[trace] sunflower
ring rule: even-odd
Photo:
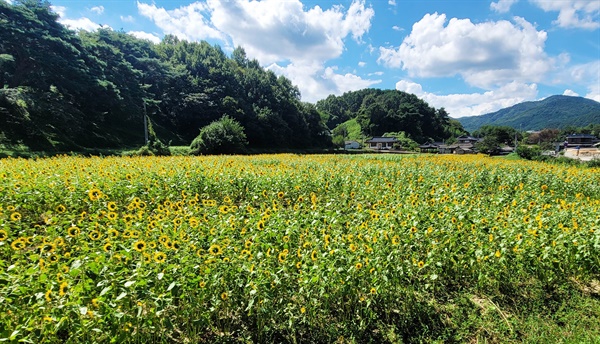
[[[500,258],[501,257],[501,253],[500,250],[497,250],[495,253],[495,257]]]
[[[11,243],[11,246],[13,250],[21,250],[25,248],[26,247],[26,243],[24,239],[23,238],[19,238]]]
[[[109,220],[113,221],[117,219],[118,218],[118,214],[115,212],[109,211],[111,212],[108,212],[107,216]]]
[[[287,253],[284,251],[283,251],[279,253],[278,258],[279,262],[281,263],[285,262],[285,257],[286,259]]]
[[[281,191],[277,193],[277,197],[280,199],[282,199],[284,196],[285,195],[284,192]]]
[[[119,232],[117,230],[113,229],[109,229],[108,233],[108,237],[112,239],[114,239],[118,237],[119,236]]]
[[[56,211],[59,213],[64,213],[66,211],[66,207],[63,205],[61,204],[56,207]]]
[[[50,289],[45,292],[45,298],[47,302],[51,302],[52,300],[51,296],[52,292],[52,290]]]
[[[95,241],[101,238],[101,236],[102,236],[100,232],[96,230],[93,230],[88,234],[89,238]]]
[[[392,244],[394,245],[398,245],[400,240],[399,236],[395,235],[397,236],[392,237]]]
[[[59,290],[59,294],[61,297],[65,295],[67,295],[66,294],[68,287],[68,283],[65,281],[60,284]]]
[[[149,254],[144,252],[142,255],[143,255],[143,262],[147,264],[151,262],[152,260],[152,256]]]
[[[371,288],[370,291],[370,293],[374,295],[374,294],[378,293],[377,292],[376,288]]]
[[[49,253],[53,252],[55,249],[55,245],[51,243],[45,243],[40,246],[39,247],[41,253],[45,253],[43,252]]]
[[[138,240],[140,241],[136,241],[133,245],[133,247],[136,251],[140,252],[144,251],[146,247],[146,243],[142,240]]]
[[[126,214],[123,216],[123,220],[127,223],[128,223],[132,222],[135,218],[135,216],[131,214]]]
[[[411,233],[415,233],[419,230],[417,228],[413,226],[412,228],[411,226]]]
[[[206,286],[206,282],[202,281],[199,282],[199,287],[202,288],[204,288]]]
[[[22,217],[20,213],[18,212],[13,212],[10,216],[11,221],[20,221]]]
[[[172,241],[171,244],[171,248],[176,251],[180,249],[181,247],[180,243],[176,241]]]
[[[107,203],[107,207],[109,211],[113,212],[117,210],[117,206],[115,202],[112,201]]]
[[[160,243],[164,244],[169,241],[169,237],[165,235],[161,235],[158,240]]]
[[[4,230],[0,230],[0,242],[5,241],[8,237],[8,235],[6,231]]]
[[[221,295],[221,299],[224,301],[228,299],[228,294],[225,292],[224,291]]]
[[[417,265],[418,265],[419,268],[423,268],[425,264],[423,261],[419,261]]]
[[[223,253],[221,248],[218,244],[214,244],[210,246],[208,251],[211,255],[215,256],[219,255]]]
[[[163,263],[166,259],[166,254],[162,252],[158,251],[154,253],[153,256],[155,262],[161,264],[159,263]]]
[[[263,220],[259,220],[261,221],[258,221],[257,226],[258,230],[262,231],[264,229],[265,225],[265,224]]]
[[[230,208],[226,205],[223,205],[219,207],[219,212],[222,214],[226,214],[228,213]]]
[[[363,264],[359,262],[355,264],[355,266],[356,270],[360,270],[363,266]]]
[[[59,247],[65,246],[64,245],[64,239],[61,237],[57,237],[54,241],[54,245],[58,246]]]
[[[183,222],[183,220],[179,217],[175,217],[177,218],[173,219],[173,223],[176,227],[181,225]]]
[[[283,235],[282,240],[284,243],[288,243],[290,239],[289,236],[284,236]]]
[[[58,262],[59,258],[59,256],[55,254],[54,254],[50,256],[49,259],[50,262],[54,263]]]
[[[191,219],[190,217],[188,221],[190,226],[190,227],[195,228],[199,225],[199,222],[197,218],[193,217],[191,217]]]
[[[88,196],[91,201],[95,201],[99,200],[102,196],[102,192],[98,189],[92,189],[88,192]]]
[[[112,249],[112,244],[109,242],[108,242],[103,246],[103,250],[106,252],[110,252]]]

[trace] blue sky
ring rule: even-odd
[[[304,101],[315,102],[328,96],[369,87],[385,89],[396,89],[413,93],[437,108],[445,107],[452,117],[480,115],[525,101],[542,99],[555,94],[577,95],[600,101],[600,0],[277,0],[207,0],[193,1],[127,0],[53,0],[52,4],[62,23],[76,30],[93,30],[102,25],[157,42],[167,33],[192,41],[204,40],[219,45],[228,54],[237,46],[242,46],[250,58],[257,58],[262,66],[289,78],[299,87]]]

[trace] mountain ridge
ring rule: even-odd
[[[467,131],[471,132],[478,129],[484,125],[508,126],[521,130],[540,130],[546,128],[556,128],[560,129],[571,126],[575,126],[580,127],[600,123],[600,103],[587,98],[561,95],[554,95],[542,100],[524,102],[490,113],[477,116],[456,118]]]

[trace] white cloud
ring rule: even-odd
[[[500,13],[505,13],[509,11],[512,5],[518,1],[519,0],[500,0],[497,2],[493,2],[490,4],[490,8]]]
[[[507,21],[489,22],[474,24],[468,19],[460,19],[452,18],[448,23],[445,14],[426,14],[420,21],[414,24],[410,35],[406,37],[398,48],[380,47],[380,55],[378,62],[390,67],[400,67],[408,72],[410,76],[437,77],[461,75],[468,84],[482,88],[497,87],[510,81],[527,82],[539,82],[551,68],[554,61],[548,57],[544,51],[544,47],[547,35],[545,31],[537,31],[528,21],[516,16],[513,23]]]
[[[73,30],[77,30],[94,31],[102,27],[109,28],[111,27],[105,25],[102,26],[86,17],[82,17],[77,19],[70,19],[66,17],[67,8],[63,6],[51,6],[52,10],[60,16],[58,22]]]
[[[303,101],[311,102],[315,102],[326,97],[331,94],[340,95],[345,92],[363,89],[382,82],[379,80],[374,80],[364,79],[356,75],[348,73],[344,74],[338,74],[335,67],[328,67],[324,68],[321,63],[317,62],[307,63],[296,64],[292,63],[285,67],[273,64],[266,68],[279,75],[283,75],[290,79],[294,85],[298,85]]]
[[[85,17],[77,19],[62,19],[58,21],[64,25],[73,30],[94,31],[102,27],[102,26]]]
[[[588,91],[585,97],[593,100],[600,101],[600,59],[592,62],[574,65],[569,67],[564,66],[563,68],[559,69],[554,79],[550,81],[554,84],[568,85],[575,88],[576,87],[584,88]]]
[[[579,96],[579,94],[569,89],[566,89],[563,93],[563,95],[572,96]]]
[[[103,7],[105,6],[95,6],[91,8],[90,7],[90,12],[91,11],[97,14],[101,14],[103,13],[105,8]]]
[[[210,24],[210,20],[205,17],[209,10],[208,6],[204,3],[196,2],[187,6],[183,6],[174,10],[167,10],[163,8],[159,8],[154,4],[148,4],[137,2],[138,11],[141,15],[150,19],[166,34],[172,34],[182,39],[193,41],[212,38],[225,41],[225,36]]]
[[[358,66],[360,67],[364,67],[366,64],[367,63],[363,61],[359,61],[361,62],[358,62]]]
[[[360,43],[364,34],[369,31],[374,13],[373,8],[365,6],[365,0],[354,0],[348,8],[338,5],[332,6],[329,10],[319,7],[305,8],[300,0],[264,0],[260,1],[248,0],[208,0],[204,3],[198,2],[173,10],[166,10],[153,4],[137,3],[139,13],[150,19],[166,34],[173,34],[185,40],[219,39],[228,46],[243,46],[249,58],[256,58],[260,63],[278,74],[287,76],[299,87],[304,101],[316,101],[330,94],[340,94],[350,89],[355,90],[380,82],[380,80],[365,80],[353,74],[337,74],[333,68],[324,68],[325,61],[341,56],[345,48],[345,40],[351,38]]]
[[[283,60],[298,61],[323,61],[340,56],[344,49],[344,39],[350,35],[358,42],[369,29],[374,12],[372,8],[366,8],[363,0],[354,1],[346,11],[340,6],[335,6],[330,9],[324,10],[318,6],[305,10],[302,3],[298,0],[281,1],[275,0],[254,1],[242,0],[228,1],[208,0],[207,4],[212,8],[212,22],[221,32],[225,32],[232,40],[234,45],[240,45],[244,47],[249,56],[256,57],[262,64],[268,64]]]
[[[404,29],[398,26],[393,26],[392,29],[396,31],[404,31]]]
[[[452,117],[456,118],[460,117],[480,115],[492,112],[526,101],[535,100],[538,93],[537,84],[526,84],[513,82],[483,93],[458,94],[438,95],[424,91],[420,84],[404,80],[402,80],[396,83],[396,89],[414,94],[428,102],[432,106],[437,108],[444,107]]]
[[[127,33],[137,38],[142,39],[148,40],[156,44],[160,43],[161,39],[156,35],[149,33],[141,31],[131,31]]]
[[[529,0],[547,12],[559,12],[558,18],[554,23],[563,28],[579,28],[592,30],[600,28],[600,23],[599,19],[600,15],[600,1],[596,0],[563,0],[559,1],[537,0]]]
[[[130,15],[126,16],[120,16],[121,21],[126,22],[127,22],[131,23],[135,21],[134,17]]]
[[[58,14],[60,18],[64,18],[66,15],[66,7],[62,6],[56,6],[52,5],[54,6],[50,6],[51,10]]]
[[[4,0],[9,4],[13,4],[13,0]]]
[[[394,0],[388,0],[388,4],[392,6],[396,6],[396,1]]]

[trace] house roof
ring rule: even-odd
[[[398,142],[398,140],[394,137],[374,137],[371,139],[364,142],[371,143],[391,143]]]
[[[597,138],[593,135],[587,134],[572,134],[567,136],[567,139],[572,138],[587,138],[593,139]]]
[[[438,148],[438,145],[432,144],[433,143],[428,143],[426,144],[421,145],[418,147],[422,149],[433,148]]]

